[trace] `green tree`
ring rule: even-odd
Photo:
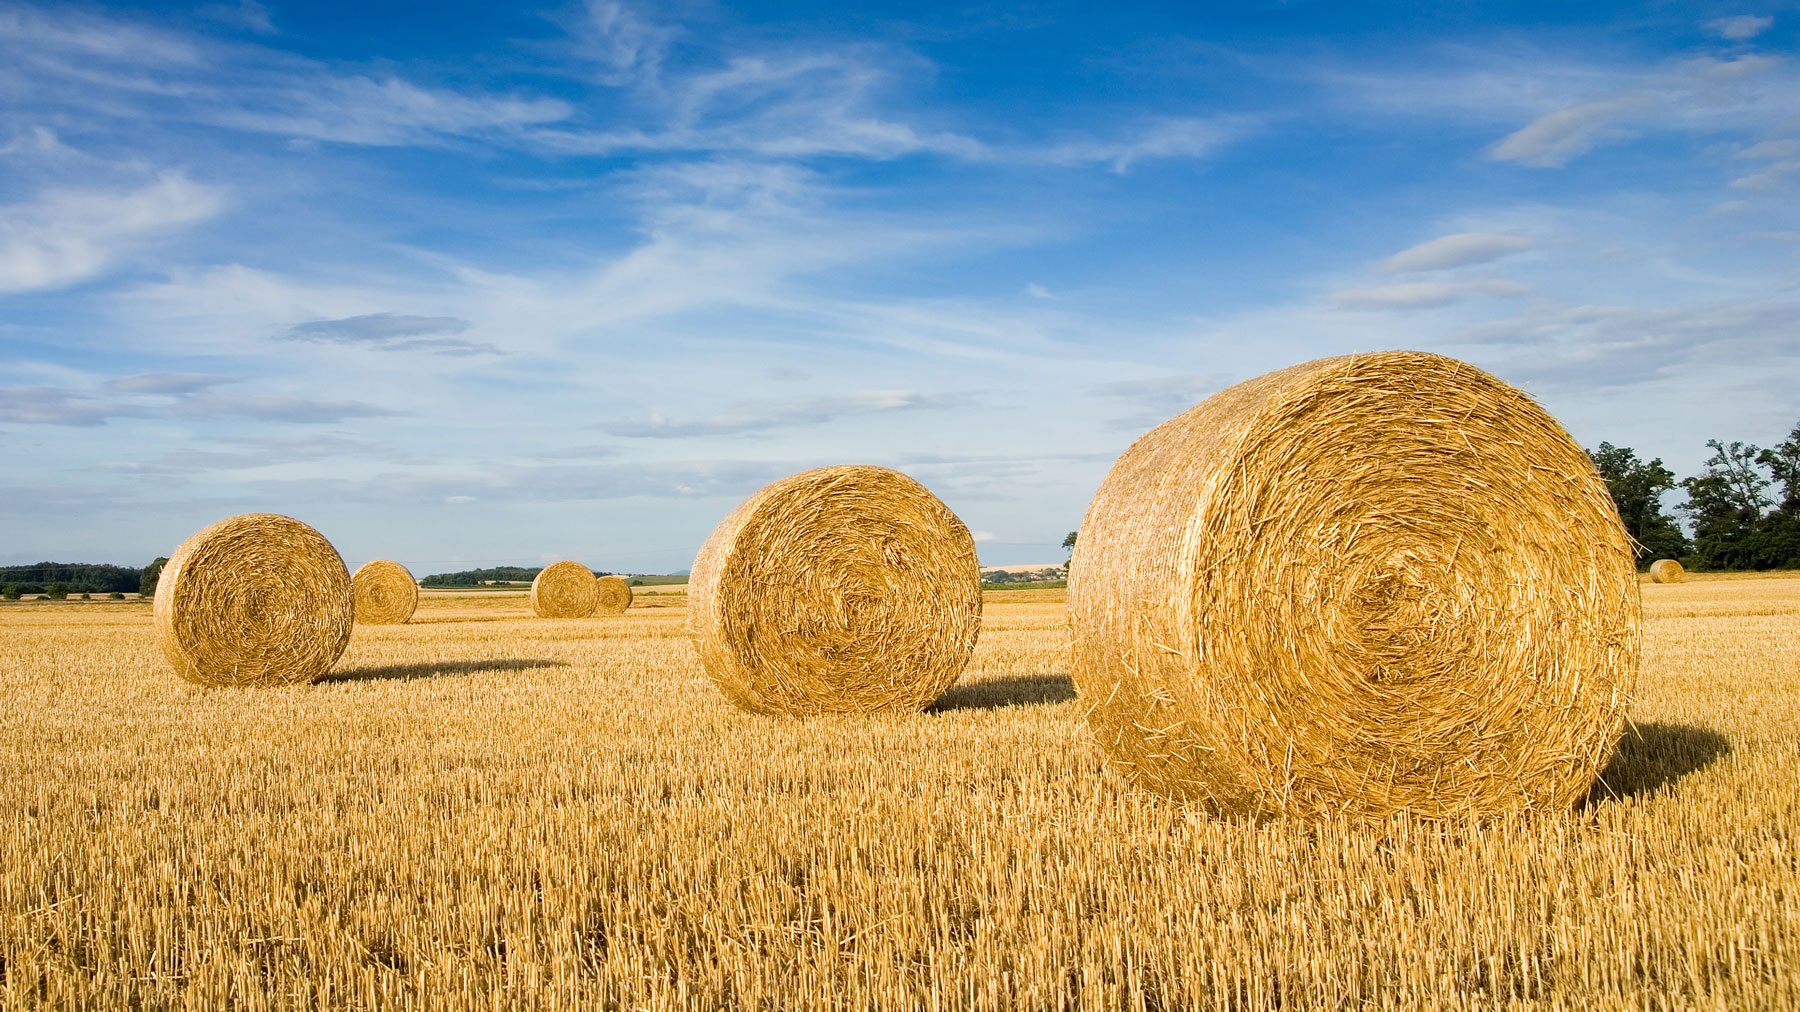
[[[1588,452],[1609,490],[1627,533],[1633,540],[1637,564],[1642,567],[1659,558],[1677,558],[1688,553],[1688,541],[1674,517],[1663,512],[1662,494],[1676,487],[1675,476],[1657,457],[1646,463],[1640,461],[1633,449],[1602,442],[1598,450]]]
[[[1781,512],[1800,515],[1800,425],[1796,425],[1786,440],[1772,448],[1762,450],[1758,456],[1759,463],[1768,468],[1783,491],[1783,498],[1778,507]]]
[[[1736,440],[1728,444],[1712,439],[1706,444],[1715,452],[1706,460],[1704,473],[1681,481],[1690,499],[1682,508],[1693,522],[1695,554],[1706,569],[1762,569],[1759,532],[1765,508],[1772,504],[1765,491],[1770,482],[1756,467],[1762,449]]]
[[[0,596],[7,600],[18,600],[21,595],[21,589],[16,585],[10,584],[0,589]]]
[[[66,584],[59,582],[52,582],[45,588],[43,596],[51,600],[64,600],[68,598],[69,594],[69,590]]]
[[[154,597],[162,568],[168,561],[167,557],[158,557],[141,571],[139,585],[139,593],[141,598],[150,598]]]

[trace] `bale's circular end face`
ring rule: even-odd
[[[531,606],[536,616],[550,618],[571,618],[588,617],[594,614],[598,599],[596,579],[591,570],[577,562],[564,560],[554,563],[540,571],[532,583],[530,594]]]
[[[1685,575],[1684,567],[1678,561],[1671,559],[1663,559],[1655,562],[1649,567],[1649,572],[1652,582],[1661,584],[1682,582]]]
[[[411,573],[401,564],[388,560],[374,560],[358,568],[352,576],[355,621],[364,624],[405,624],[417,608],[418,586]]]
[[[340,555],[322,535],[302,522],[277,514],[246,514],[225,519],[194,534],[171,554],[160,575],[153,605],[153,623],[162,652],[180,676],[202,685],[265,685],[311,682],[328,671],[346,646],[353,626],[352,582]]]
[[[1145,435],[1119,459],[1098,492],[1078,534],[1069,589],[1073,676],[1097,741],[1115,768],[1147,787],[1224,812],[1380,815],[1400,811],[1441,818],[1571,804],[1587,791],[1615,745],[1638,663],[1639,601],[1634,559],[1611,497],[1582,449],[1525,394],[1466,364],[1431,354],[1392,352],[1312,361],[1232,387]]]
[[[596,582],[597,600],[597,611],[604,614],[619,614],[625,612],[631,605],[633,593],[626,580],[616,575],[606,575],[598,578]]]
[[[979,564],[970,531],[945,505],[912,478],[887,468],[851,465],[810,470],[775,482],[749,497],[719,524],[696,559],[690,576],[688,632],[709,675],[732,702],[751,711],[794,716],[922,709],[941,697],[966,666],[979,631],[981,599]]]

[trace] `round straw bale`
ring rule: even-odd
[[[598,590],[595,577],[591,570],[577,562],[564,560],[554,563],[540,571],[533,581],[530,592],[531,607],[537,616],[551,618],[573,618],[588,617],[594,614],[598,599]]]
[[[1685,574],[1684,568],[1679,561],[1671,559],[1663,559],[1655,562],[1650,566],[1649,572],[1652,582],[1662,584],[1683,582]]]
[[[1609,493],[1580,446],[1525,394],[1465,363],[1420,352],[1383,352],[1311,361],[1231,387],[1143,436],[1116,462],[1094,498],[1078,534],[1068,591],[1073,677],[1097,742],[1114,768],[1147,788],[1224,813],[1377,816],[1400,811],[1442,818],[1572,804],[1587,791],[1615,745],[1639,660],[1640,606],[1632,550]]]
[[[194,534],[173,552],[161,571],[153,603],[153,623],[158,643],[169,662],[182,677],[203,685],[260,685],[310,682],[327,672],[348,643],[353,623],[351,580],[342,559],[330,543],[310,526],[286,516],[260,513],[229,517]]]
[[[364,624],[405,624],[417,608],[418,586],[409,570],[399,563],[388,560],[373,560],[359,567],[352,576],[355,620]]]
[[[979,564],[970,531],[945,505],[911,477],[882,467],[846,465],[801,472],[770,484],[741,503],[719,524],[696,558],[689,580],[688,632],[710,677],[730,700],[749,711],[796,716],[922,709],[938,699],[967,665],[979,630],[981,599]]]
[[[625,579],[616,575],[607,575],[598,578],[596,582],[597,598],[597,611],[606,614],[619,614],[625,612],[632,602],[633,592]]]

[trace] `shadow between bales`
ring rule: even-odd
[[[566,666],[564,661],[541,659],[472,659],[468,660],[357,668],[329,672],[318,680],[317,684],[373,680],[410,680],[491,671],[519,671],[541,668]]]
[[[1019,676],[954,686],[926,712],[939,713],[963,709],[994,709],[1012,706],[1058,703],[1074,699],[1076,695],[1069,675],[1058,674]]]
[[[1677,724],[1649,723],[1627,727],[1608,764],[1579,807],[1586,808],[1606,801],[1639,797],[1659,790],[1714,763],[1731,751],[1731,743],[1722,735],[1709,729]]]
[[[404,625],[454,624],[467,623],[485,623],[506,621],[511,617],[518,616],[482,616],[478,617],[442,617],[412,618]]]

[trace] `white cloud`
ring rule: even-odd
[[[110,418],[143,414],[142,409],[88,398],[65,390],[47,387],[0,387],[0,423],[17,423],[80,426],[100,425]]]
[[[1744,41],[1755,37],[1773,24],[1773,18],[1769,16],[1739,15],[1710,20],[1705,24],[1711,31],[1723,38],[1734,41]]]
[[[1490,149],[1489,157],[1494,160],[1515,161],[1535,167],[1559,167],[1605,140],[1624,135],[1612,125],[1618,120],[1632,113],[1644,110],[1650,101],[1642,96],[1621,96],[1584,102],[1546,114],[1504,138]]]
[[[104,272],[121,258],[157,237],[217,214],[224,205],[224,190],[190,181],[181,174],[169,173],[136,190],[47,190],[33,203],[0,208],[0,292],[61,288]]]
[[[1770,192],[1783,188],[1790,177],[1800,171],[1800,159],[1773,163],[1761,172],[1734,179],[1730,185],[1736,189],[1764,192]]]
[[[1473,298],[1518,296],[1531,292],[1530,286],[1515,282],[1495,279],[1445,282],[1415,282],[1359,289],[1340,290],[1329,294],[1330,301],[1343,308],[1359,310],[1408,310],[1442,306]]]
[[[970,532],[972,541],[976,543],[982,543],[994,541],[997,537],[993,532],[982,530],[974,530]]]
[[[846,416],[888,412],[934,406],[942,401],[908,390],[871,390],[845,395],[820,397],[769,403],[740,405],[731,412],[709,418],[689,421],[672,420],[655,413],[642,422],[621,421],[601,424],[600,428],[608,434],[625,437],[677,438],[745,433],[777,428],[823,424]]]
[[[1504,233],[1460,233],[1444,236],[1416,245],[1391,256],[1376,265],[1378,270],[1390,273],[1436,270],[1488,262],[1531,247],[1534,242],[1527,237]]]
[[[1800,157],[1800,139],[1782,138],[1761,142],[1738,152],[1736,157],[1744,159],[1786,159]]]

